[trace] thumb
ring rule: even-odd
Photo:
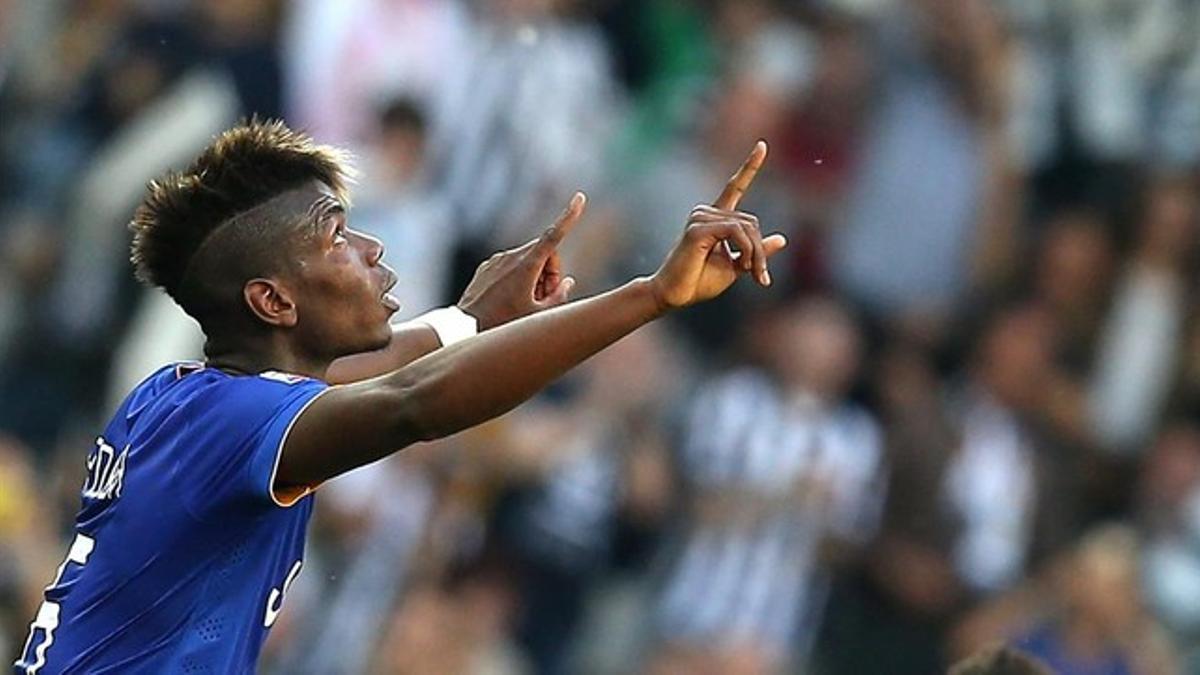
[[[769,258],[787,246],[787,239],[781,234],[776,233],[762,239],[764,253]]]
[[[569,300],[569,294],[576,284],[576,280],[572,276],[567,276],[561,280],[554,292],[546,299],[545,304],[547,307],[551,307],[567,303]]]

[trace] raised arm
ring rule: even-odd
[[[573,278],[563,274],[558,246],[583,213],[584,197],[577,193],[556,221],[538,237],[519,247],[499,252],[480,264],[456,306],[475,320],[477,330],[484,331],[515,319],[565,303],[575,283]],[[389,345],[383,349],[336,359],[326,373],[326,381],[332,384],[346,384],[364,380],[394,371],[443,346],[435,330],[419,318],[394,325]]]
[[[786,244],[779,234],[762,239],[755,217],[732,210],[737,204],[737,195],[724,199],[725,208],[702,206],[692,211],[683,235],[654,276],[634,280],[607,293],[525,317],[445,349],[438,350],[390,374],[359,383],[332,388],[301,414],[285,443],[276,480],[276,489],[313,485],[417,442],[449,435],[507,412],[574,366],[635,329],[669,311],[715,297],[728,288],[740,274],[751,272],[767,286],[766,260]],[[760,142],[731,182],[741,193],[765,159],[766,146]],[[743,254],[730,254],[721,243],[730,242]]]

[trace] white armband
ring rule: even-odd
[[[478,334],[478,320],[454,305],[443,308],[433,310],[414,318],[413,321],[424,323],[432,328],[437,335],[442,346],[446,347]]]

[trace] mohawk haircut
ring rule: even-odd
[[[148,184],[147,195],[136,210],[130,227],[133,232],[131,259],[138,280],[161,288],[186,311],[199,320],[214,298],[203,297],[206,281],[192,282],[190,273],[194,267],[202,247],[219,230],[244,227],[238,217],[287,191],[318,181],[329,187],[340,200],[347,202],[347,183],[354,177],[346,154],[335,148],[318,144],[309,135],[288,128],[282,121],[263,121],[253,118],[222,133],[182,172],[172,171]]]

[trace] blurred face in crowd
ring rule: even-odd
[[[909,0],[909,5],[912,9],[921,35],[936,52],[953,48],[961,44],[965,36],[961,26],[969,19],[969,5],[978,0]]]
[[[823,117],[847,126],[853,125],[858,117],[859,109],[869,97],[872,71],[871,55],[865,45],[869,41],[862,35],[860,27],[850,23],[832,25],[820,33],[821,51],[814,74],[811,92],[806,104]]]
[[[681,368],[676,354],[671,351],[669,342],[659,326],[651,324],[633,333],[595,356],[589,369],[591,392],[607,407],[614,410],[633,412],[650,410],[669,398],[671,389],[679,382]]]
[[[717,6],[715,19],[716,29],[727,39],[733,41],[747,38],[762,27],[764,22],[769,21],[772,17],[772,8],[762,0],[724,0]]]
[[[462,618],[450,598],[446,594],[428,586],[413,589],[406,594],[404,602],[393,618],[388,637],[380,646],[379,664],[383,672],[415,672],[419,673],[460,672],[466,669],[469,653],[458,641],[463,629]]]
[[[123,54],[111,71],[106,74],[104,92],[109,111],[118,119],[123,120],[131,118],[160,94],[165,84],[167,77],[164,67],[152,55],[142,50],[134,50],[129,53]]]
[[[383,159],[382,168],[397,185],[404,185],[411,181],[419,172],[424,162],[425,152],[425,133],[420,129],[410,125],[394,125],[381,128],[378,146]]]
[[[712,102],[711,112],[712,116],[708,121],[707,144],[714,161],[721,164],[737,163],[745,148],[754,143],[756,139],[779,137],[778,132],[789,109],[786,97],[758,80],[750,73],[743,70],[728,73],[721,84],[722,95]]]
[[[843,396],[851,385],[858,371],[860,360],[860,337],[857,327],[845,308],[830,299],[818,299],[804,302],[781,310],[767,320],[768,363],[790,388],[802,389],[827,400],[835,400]]]
[[[1050,374],[1052,366],[1053,334],[1050,316],[1039,308],[1030,306],[1003,312],[993,320],[980,345],[979,352],[979,367],[981,380],[987,391],[1004,405],[1023,410],[1038,405],[1045,390],[1046,376]]]
[[[1092,307],[1095,300],[1103,297],[1112,266],[1113,253],[1112,244],[1103,224],[1094,214],[1083,212],[1067,212],[1055,216],[1050,222],[1041,246],[1037,272],[1038,295],[1055,307],[1070,310]]]
[[[215,38],[231,39],[250,33],[267,30],[273,23],[272,16],[279,3],[275,0],[208,0],[202,3],[197,3],[197,7],[208,22]]]
[[[4,249],[0,251],[0,268],[10,272],[10,278],[27,293],[33,294],[53,283],[62,246],[60,235],[56,229],[40,221],[33,219],[33,214],[29,214],[29,220],[23,220],[24,214],[19,214],[16,219],[9,220]]]
[[[1196,191],[1188,179],[1164,179],[1154,185],[1151,189],[1141,230],[1139,234],[1142,252],[1162,262],[1172,263],[1185,261],[1194,249],[1198,219],[1198,208]]]
[[[1138,562],[1133,533],[1122,530],[1111,530],[1085,539],[1074,558],[1067,590],[1067,602],[1073,618],[1087,623],[1112,639],[1127,635],[1138,618],[1140,603],[1137,574]]]
[[[1181,508],[1186,500],[1200,485],[1200,429],[1188,424],[1180,424],[1166,429],[1155,442],[1148,455],[1141,477],[1139,491],[1144,509],[1172,511]]]

